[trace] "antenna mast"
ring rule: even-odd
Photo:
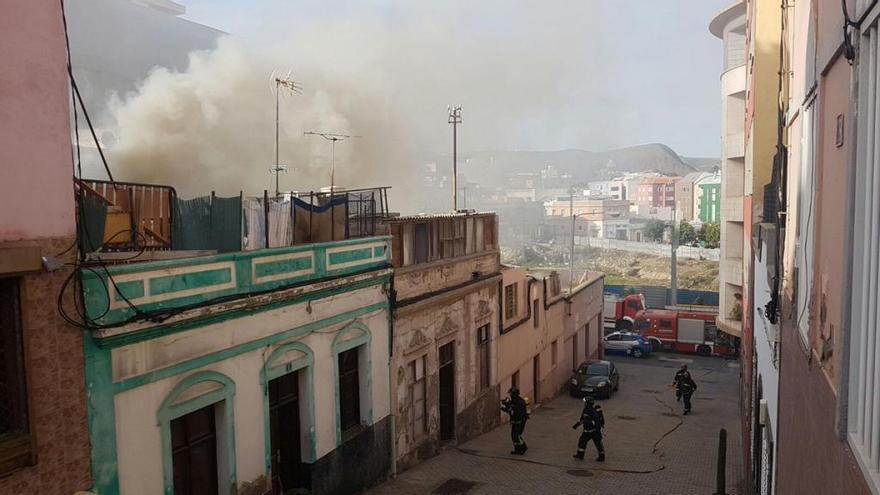
[[[302,94],[302,88],[301,84],[290,77],[290,70],[285,77],[276,77],[273,72],[272,78],[274,82],[275,102],[275,164],[270,170],[275,176],[275,196],[277,199],[280,195],[279,178],[280,173],[288,171],[286,167],[281,166],[279,158],[279,117],[280,97],[281,89],[283,88],[293,94]]]

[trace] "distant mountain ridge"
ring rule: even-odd
[[[513,150],[472,152],[459,155],[459,169],[469,180],[482,184],[498,184],[500,178],[521,173],[538,173],[548,165],[552,165],[561,173],[571,175],[576,183],[608,179],[621,175],[625,172],[657,172],[667,175],[675,175],[682,176],[689,173],[701,171],[711,171],[720,165],[720,160],[711,158],[683,158],[665,144],[653,143],[599,152],[576,149],[553,151],[529,151]]]

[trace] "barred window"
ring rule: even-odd
[[[517,313],[517,284],[513,283],[505,287],[505,319],[510,319],[514,317]]]

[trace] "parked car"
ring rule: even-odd
[[[617,390],[619,386],[619,374],[614,364],[608,361],[602,360],[588,360],[580,364],[573,372],[570,382],[570,394],[573,396],[583,396],[587,395],[606,398],[610,398],[613,392]]]
[[[612,332],[604,337],[604,348],[607,353],[617,353],[631,355],[638,358],[643,357],[651,353],[653,349],[652,345],[649,341],[638,334],[627,332]]]

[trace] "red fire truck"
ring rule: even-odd
[[[655,351],[668,350],[710,356],[726,356],[734,352],[735,338],[718,329],[715,323],[717,312],[703,308],[670,308],[666,309],[647,309],[636,314],[633,330],[651,342]]]
[[[635,318],[638,313],[646,308],[643,294],[631,294],[624,297],[616,294],[606,293],[604,296],[604,309],[603,313],[604,327],[607,330],[623,331],[632,329]]]

